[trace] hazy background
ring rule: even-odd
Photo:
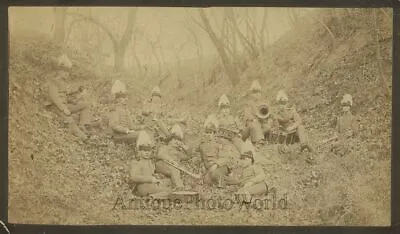
[[[216,50],[209,37],[194,21],[200,22],[198,8],[165,8],[158,7],[154,8],[138,8],[135,25],[133,40],[136,44],[134,52],[143,63],[148,65],[155,64],[156,60],[153,55],[151,45],[149,41],[155,42],[159,53],[163,56],[166,63],[174,62],[177,54],[180,50],[179,57],[183,60],[197,57],[196,52],[196,47],[189,31],[188,27],[197,35],[198,39],[201,43],[203,54],[205,56],[217,54]],[[54,25],[54,16],[52,7],[19,7],[17,8],[9,8],[9,17],[10,31],[15,30],[26,29],[38,31],[52,36]],[[126,25],[127,11],[127,7],[69,7],[67,12],[74,12],[82,14],[89,14],[111,29],[114,35],[119,38],[122,34]],[[268,13],[266,23],[267,32],[266,41],[272,43],[290,29],[290,21],[288,13],[288,8],[268,8]],[[85,43],[76,43],[88,34],[89,35],[98,33],[101,37],[101,50],[109,65],[113,65],[113,52],[112,45],[109,39],[102,30],[90,23],[86,22],[79,26],[79,32],[72,32],[68,44],[73,44],[75,48]],[[246,33],[246,28],[245,17],[259,30],[264,16],[264,8],[234,8],[241,30]],[[223,18],[224,8],[206,8],[205,11],[214,30],[219,33]],[[133,58],[132,53],[126,52],[125,59],[126,67],[133,63]],[[303,15],[313,9],[295,9],[299,15]],[[70,23],[72,17],[66,17],[66,26]],[[240,42],[238,44],[238,51],[242,50]],[[132,48],[132,41],[127,49]],[[68,32],[68,26],[66,28]]]

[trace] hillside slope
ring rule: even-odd
[[[271,47],[267,56],[253,63],[238,86],[231,88],[227,80],[221,78],[215,86],[210,86],[200,99],[195,96],[199,94],[187,84],[184,90],[179,91],[167,85],[162,90],[175,113],[191,113],[189,123],[191,136],[195,141],[201,123],[207,114],[216,111],[216,101],[223,92],[228,93],[237,112],[246,100],[245,94],[254,78],[259,79],[263,87],[264,96],[271,104],[278,89],[285,88],[302,116],[311,139],[315,142],[332,134],[332,121],[339,112],[340,97],[345,93],[351,93],[355,99],[354,111],[360,118],[361,132],[356,150],[342,158],[328,153],[327,145],[319,147],[313,163],[305,163],[306,156],[295,151],[286,155],[278,155],[274,146],[264,148],[260,154],[265,156],[266,161],[264,166],[272,187],[278,190],[279,195],[287,194],[290,209],[262,212],[239,211],[169,210],[111,210],[118,196],[132,197],[125,182],[128,161],[132,156],[132,150],[126,147],[112,144],[103,134],[106,122],[102,121],[97,133],[99,145],[85,145],[78,142],[67,132],[60,117],[53,110],[44,108],[42,88],[49,70],[50,58],[54,57],[59,48],[54,47],[48,39],[33,33],[11,33],[10,69],[9,138],[9,221],[17,223],[85,224],[245,224],[272,225],[388,225],[390,221],[390,158],[391,94],[387,97],[381,83],[381,74],[391,83],[391,22],[380,13],[378,21],[380,26],[379,43],[381,56],[381,73],[377,62],[377,47],[372,10],[354,10],[338,18],[329,16],[322,10],[321,15],[326,17],[325,22],[335,36],[336,43],[322,25],[309,18],[303,23],[309,25],[288,33]],[[83,84],[97,91],[92,93],[94,117],[102,120],[112,104],[107,98],[113,77],[93,68],[88,58],[71,50],[71,58],[76,61],[77,69],[72,75],[71,82]],[[131,91],[132,108],[137,108],[157,81],[145,81],[127,75],[125,79]],[[195,189],[203,190],[203,185],[196,185]]]

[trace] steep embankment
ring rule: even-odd
[[[267,100],[273,100],[278,89],[285,88],[303,119],[310,136],[314,141],[329,137],[332,131],[331,125],[334,115],[338,114],[340,98],[345,93],[351,93],[354,98],[354,111],[360,118],[361,131],[355,151],[343,157],[328,154],[326,146],[320,146],[312,164],[307,164],[304,159],[305,155],[294,152],[286,155],[277,155],[275,147],[265,147],[261,153],[264,157],[264,166],[272,187],[276,188],[280,197],[287,192],[289,210],[250,212],[227,211],[183,210],[160,211],[156,210],[111,210],[119,194],[130,198],[128,186],[123,182],[127,172],[127,161],[133,156],[130,148],[114,145],[105,138],[98,139],[99,145],[86,145],[78,143],[66,130],[62,120],[53,110],[44,108],[43,102],[43,88],[51,59],[55,57],[59,49],[55,47],[47,39],[33,33],[11,33],[10,73],[9,134],[9,176],[10,180],[9,215],[10,222],[23,223],[51,223],[76,224],[93,223],[116,224],[223,224],[296,225],[319,224],[342,225],[389,225],[390,215],[390,156],[391,94],[386,98],[381,83],[381,74],[391,83],[391,22],[379,13],[378,25],[380,25],[379,43],[381,56],[381,73],[378,68],[376,34],[371,10],[353,10],[340,18],[328,17],[324,21],[334,35],[335,43],[325,28],[310,18],[304,19],[307,27],[290,32],[270,48],[268,56],[253,63],[245,74],[240,84],[232,90],[226,79],[220,79],[214,87],[209,87],[200,99],[195,96],[200,94],[185,84],[185,99],[178,102],[168,103],[178,112],[191,113],[190,128],[194,137],[205,115],[216,110],[216,101],[223,92],[229,93],[235,110],[239,110],[252,79],[260,79]],[[101,123],[97,133],[101,138],[105,125],[105,114],[112,104],[107,98],[113,77],[95,71],[86,56],[71,50],[70,55],[77,67],[71,78],[71,83],[81,83],[92,88],[93,112]],[[137,107],[148,94],[145,89],[151,90],[151,81],[141,81],[126,77],[127,85],[132,91],[132,107]],[[172,98],[182,96],[182,91],[168,92],[168,84],[164,92]],[[194,187],[202,191],[203,186],[199,184]]]

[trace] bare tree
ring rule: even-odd
[[[382,60],[381,53],[380,43],[379,41],[380,31],[378,21],[377,9],[373,9],[374,17],[375,34],[376,46],[376,53],[377,59],[376,59],[378,67],[378,69],[380,77],[382,83],[382,87],[385,91],[386,97],[390,97],[390,88],[386,79],[384,75],[382,66],[381,61]]]
[[[67,13],[68,15],[80,18],[96,25],[100,28],[107,34],[111,41],[113,45],[114,53],[114,67],[116,71],[121,71],[124,66],[124,59],[126,52],[126,50],[132,38],[132,36],[136,19],[137,8],[130,8],[128,11],[127,24],[122,37],[118,40],[107,26],[96,19],[88,16],[77,13]]]
[[[54,19],[54,26],[53,39],[55,43],[59,45],[63,45],[64,40],[65,36],[65,23],[67,8],[65,7],[53,7]]]
[[[178,83],[178,87],[179,89],[183,88],[183,83],[181,77],[181,60],[180,55],[184,47],[186,46],[187,42],[185,42],[176,49],[176,54],[175,52],[176,60],[176,74]]]
[[[202,24],[198,23],[198,25],[200,25],[202,29],[204,29],[209,36],[215,47],[220,57],[226,73],[230,80],[233,86],[237,85],[239,82],[239,77],[232,64],[229,58],[226,50],[224,45],[220,39],[221,38],[218,38],[211,25],[208,18],[205,13],[203,9],[199,9],[199,14],[202,21]]]
[[[249,39],[250,31],[251,29],[249,20],[246,17],[245,22],[247,27],[246,28],[248,31],[247,36],[240,30],[239,25],[235,16],[232,7],[227,9],[230,25],[231,23],[232,31],[233,29],[236,33],[246,52],[249,56],[250,58],[254,58],[258,56],[259,55],[259,51],[257,49],[255,44]]]

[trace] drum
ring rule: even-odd
[[[235,137],[236,136],[238,136],[238,132],[237,132],[234,130],[223,128],[219,128],[216,135],[219,137],[221,137],[229,140]]]
[[[299,142],[298,135],[297,137],[296,131],[288,132],[290,133],[279,131],[272,131],[272,132],[266,135],[266,140],[271,144],[281,144],[290,145]]]
[[[199,193],[194,191],[176,191],[171,194],[169,198],[172,200],[180,200],[182,202],[187,202],[199,200]]]

